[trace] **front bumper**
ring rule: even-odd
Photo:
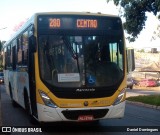
[[[122,102],[121,103],[114,106],[113,105],[105,107],[101,107],[85,108],[53,108],[40,104],[37,103],[38,115],[38,120],[41,122],[48,122],[65,121],[78,121],[78,116],[81,115],[93,115],[94,119],[93,120],[105,119],[112,118],[122,118],[124,116],[125,106],[125,102],[126,101]]]

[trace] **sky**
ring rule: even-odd
[[[25,21],[33,15],[34,13],[39,12],[50,12],[63,11],[67,11],[90,12],[97,13],[95,12],[100,12],[106,14],[110,14],[117,15],[119,14],[118,9],[112,2],[108,3],[104,0],[4,0],[0,2],[0,41],[7,40],[14,34],[14,29],[20,22],[24,22]],[[154,15],[150,14],[147,14],[148,18],[148,20],[146,23],[146,29],[142,31],[139,37],[136,41],[137,42],[131,43],[127,42],[127,46],[142,47],[146,46],[147,47],[152,45],[150,44],[154,44],[157,45],[158,41],[160,44],[160,39],[154,41],[154,43],[150,41],[153,32],[159,22]]]

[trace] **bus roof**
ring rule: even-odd
[[[13,40],[24,31],[31,25],[35,23],[34,22],[36,21],[37,16],[42,15],[78,15],[91,16],[89,15],[96,16],[104,16],[115,17],[119,17],[115,15],[103,14],[99,12],[95,13],[87,12],[38,12],[40,13],[36,13],[32,15],[30,19],[28,19],[26,23],[22,25],[18,31],[16,31],[16,33],[5,43],[3,47],[7,46],[8,43]]]
[[[119,17],[115,15],[103,14],[99,12],[95,13],[87,12],[40,12],[38,13],[33,14],[37,16],[40,15],[53,15],[51,14],[55,15],[53,14],[62,15],[85,15],[88,16],[86,15],[100,16],[106,16],[115,17]]]
[[[24,31],[26,30],[26,28],[33,24],[34,24],[34,19],[35,19],[33,15],[30,19],[28,19],[26,23],[22,25],[18,31],[16,31],[14,35],[6,42],[5,43],[3,47],[4,49],[5,45],[6,47],[8,43],[11,43],[9,42],[13,40]]]

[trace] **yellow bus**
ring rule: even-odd
[[[92,121],[111,118],[123,118],[125,109],[126,83],[126,74],[127,70],[126,61],[126,52],[122,22],[120,18],[116,16],[107,15],[99,13],[82,13],[72,12],[70,13],[54,12],[52,13],[36,13],[20,28],[10,40],[5,43],[4,48],[4,76],[7,93],[10,95],[12,102],[14,106],[18,104],[24,108],[29,114],[32,119],[35,119],[40,122],[74,121]]]

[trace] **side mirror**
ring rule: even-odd
[[[29,37],[29,49],[32,53],[36,52],[36,37],[32,35],[33,36]]]
[[[134,53],[134,49],[127,49],[126,51],[127,59],[126,57],[127,63],[127,71],[128,73],[135,70],[135,62]]]

